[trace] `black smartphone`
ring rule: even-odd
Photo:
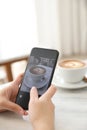
[[[32,86],[35,86],[37,88],[38,92],[38,96],[41,96],[49,87],[51,83],[53,75],[56,65],[59,54],[60,53],[56,50],[42,48],[38,48],[37,47],[33,48],[29,57],[26,69],[24,75],[22,82],[20,86],[20,88],[16,99],[16,103],[20,105],[23,109],[27,110],[28,109],[28,105],[30,97],[29,94],[30,96],[30,88],[31,90]]]

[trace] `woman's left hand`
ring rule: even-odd
[[[23,109],[23,108],[17,104],[15,102],[16,98],[19,88],[19,86],[23,77],[23,74],[21,74],[13,81],[9,83],[11,84],[9,84],[5,87],[1,89],[0,90],[0,112],[7,110],[9,110],[17,113],[21,115],[25,115],[28,113],[24,110]]]

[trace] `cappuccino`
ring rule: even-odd
[[[58,64],[58,75],[63,79],[64,79],[65,82],[74,83],[82,81],[87,72],[87,66],[86,62],[82,61],[84,60],[70,59],[65,60],[67,59],[60,61]]]
[[[79,60],[74,60],[70,59],[72,60],[65,60],[60,62],[59,65],[60,66],[66,68],[80,68],[85,66],[85,63]]]

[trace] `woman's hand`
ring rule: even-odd
[[[8,85],[2,89],[0,91],[0,112],[7,110],[9,110],[17,113],[23,115],[28,114],[22,109],[24,108],[22,108],[18,105],[15,103],[16,97],[18,92],[19,86],[21,82],[23,75],[24,74],[20,74],[17,78]]]
[[[51,86],[40,98],[38,98],[38,94],[36,89],[34,86],[31,90],[30,95],[29,110],[29,114],[30,120],[33,126],[34,130],[54,130],[54,106],[51,100],[51,99],[55,93],[56,92],[56,88],[53,86]]]

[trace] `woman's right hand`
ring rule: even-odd
[[[53,86],[51,86],[39,99],[38,97],[38,93],[36,88],[34,86],[31,90],[30,95],[29,110],[29,114],[30,120],[34,129],[35,130],[54,130],[54,105],[51,100],[51,99],[55,93],[56,92],[56,88]]]

